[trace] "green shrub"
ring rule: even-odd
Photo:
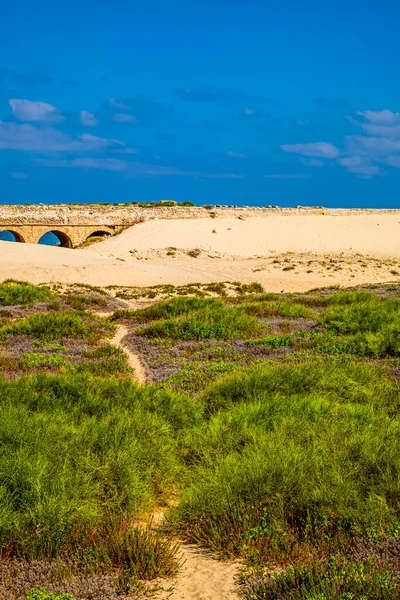
[[[54,297],[49,288],[41,286],[35,286],[28,283],[9,280],[0,285],[0,306],[16,305],[21,304],[25,304],[33,302],[46,302]]]
[[[232,307],[229,308],[210,305],[210,307],[200,311],[193,312],[186,316],[169,320],[164,320],[156,322],[144,328],[139,330],[139,334],[154,338],[168,338],[180,340],[223,339],[232,339],[242,337],[247,337],[262,330],[262,326],[255,317],[250,316],[244,313],[240,308]]]
[[[107,307],[107,302],[103,297],[91,295],[92,296],[87,296],[83,294],[67,294],[64,298],[65,302],[71,306],[76,310],[83,310],[90,306],[103,307]]]
[[[151,306],[133,311],[123,310],[116,311],[109,319],[112,321],[129,318],[139,322],[147,322],[164,319],[168,319],[189,313],[195,311],[200,311],[204,309],[223,307],[223,302],[215,298],[210,298],[206,299],[202,298],[186,296],[182,296],[159,302]]]
[[[59,595],[54,594],[56,593],[51,593],[47,592],[44,588],[36,589],[31,589],[28,593],[25,600],[73,600],[73,595],[66,593]]]
[[[247,574],[241,578],[243,596],[245,600],[336,600],[340,599],[369,600],[397,600],[400,596],[400,580],[393,572],[380,570],[373,564],[354,561],[337,560],[335,556],[331,558],[327,564],[315,562],[310,565],[289,567],[282,572],[263,576]]]
[[[189,471],[179,506],[174,509],[171,519],[174,526],[190,540],[207,546],[223,554],[260,555],[265,558],[287,556],[300,544],[323,544],[361,534],[369,530],[384,532],[400,519],[400,468],[398,460],[400,449],[400,418],[394,410],[400,399],[399,385],[391,383],[381,369],[368,365],[350,366],[305,364],[300,366],[287,365],[274,367],[261,365],[249,370],[241,370],[213,385],[200,398],[208,421],[194,429],[187,440],[185,458]]]
[[[321,323],[337,333],[342,333],[347,334],[351,333],[356,334],[360,332],[375,332],[392,323],[399,323],[400,319],[400,300],[390,300],[381,301],[363,301],[350,304],[333,306],[329,307],[321,316]]]
[[[41,339],[57,339],[67,337],[88,338],[97,339],[108,334],[112,331],[113,326],[94,317],[85,313],[71,312],[63,312],[61,313],[37,313],[23,319],[17,321],[3,328],[0,333],[14,335],[26,335]]]
[[[138,388],[128,380],[102,379],[77,375],[48,376],[40,375],[10,382],[0,379],[0,551],[28,558],[56,556],[67,549],[71,551],[93,544],[93,536],[101,546],[105,530],[115,531],[127,517],[130,525],[141,511],[159,503],[175,479],[178,468],[176,448],[178,430],[197,419],[196,407],[190,399],[151,388]]]
[[[315,319],[317,316],[315,312],[311,308],[295,302],[285,301],[257,301],[259,302],[254,302],[242,304],[241,307],[247,314],[265,318],[268,317],[274,317],[279,316],[289,318],[302,318]]]

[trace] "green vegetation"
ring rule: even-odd
[[[22,305],[34,302],[42,302],[47,301],[53,298],[53,296],[48,287],[40,286],[36,286],[23,282],[19,282],[11,280],[7,280],[6,282],[0,284],[0,306],[9,306],[22,304]]]
[[[262,330],[262,326],[255,317],[249,316],[239,308],[233,307],[225,307],[211,304],[205,306],[203,310],[192,311],[188,316],[167,320],[158,321],[140,330],[140,334],[154,338],[161,338],[165,337],[177,340],[225,339],[233,339],[241,337],[248,337],[253,334]]]
[[[109,320],[113,321],[123,319],[133,319],[138,322],[148,322],[156,320],[167,319],[187,314],[194,311],[206,310],[212,308],[220,308],[224,306],[221,300],[214,298],[205,299],[186,296],[188,297],[179,297],[158,303],[146,308],[134,311],[124,310],[116,311]]]
[[[63,312],[61,313],[41,313],[33,314],[27,317],[2,328],[0,334],[9,335],[27,335],[39,339],[51,340],[52,339],[61,339],[70,337],[95,339],[104,336],[107,332],[112,332],[113,328],[112,324],[102,323],[96,318],[85,313],[73,312]]]
[[[26,600],[73,600],[73,596],[70,594],[64,593],[66,594],[57,595],[54,593],[49,593],[43,588],[38,589],[31,589],[26,596]]]
[[[181,295],[166,285],[161,292],[177,296],[138,310],[117,310],[108,320],[84,310],[100,302],[94,291],[67,295],[71,304],[81,310],[65,310],[66,294],[52,292],[61,309],[50,313],[28,304],[15,310],[11,304],[1,316],[0,379],[0,555],[6,559],[63,561],[67,555],[77,569],[90,568],[93,574],[113,573],[114,593],[125,597],[142,581],[176,574],[180,556],[171,534],[206,547],[222,557],[242,557],[246,567],[241,576],[242,596],[248,600],[397,600],[400,596],[399,550],[400,546],[400,304],[398,286],[359,291],[319,290],[309,294],[258,294],[259,289],[234,283],[185,286]],[[136,387],[123,350],[106,342],[119,320],[132,331],[126,341],[144,359],[153,384]],[[153,509],[162,507],[166,512],[167,532],[139,525]],[[51,594],[38,584],[23,590],[28,600],[66,600],[67,596]],[[199,291],[220,297],[197,297]],[[32,375],[16,378],[24,370]]]
[[[337,560],[337,556],[332,556],[326,565],[319,562],[304,566],[296,566],[279,573],[262,577],[252,576],[244,578],[243,593],[245,600],[336,600],[340,599],[375,600],[393,600],[399,598],[400,592],[400,577],[390,570],[384,571],[367,562]]]

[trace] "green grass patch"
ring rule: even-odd
[[[0,551],[27,558],[56,556],[63,551],[73,552],[95,542],[105,551],[103,539],[107,530],[114,539],[118,530],[128,531],[123,524],[126,520],[130,523],[144,510],[159,502],[175,480],[179,466],[178,461],[176,432],[196,418],[196,409],[192,401],[181,396],[158,391],[153,388],[138,388],[130,382],[71,375],[55,376],[40,376],[8,382],[0,379]]]
[[[0,284],[0,306],[23,305],[35,302],[46,302],[54,297],[48,287],[41,286],[37,286],[24,282],[19,282],[8,280],[5,282]]]
[[[247,340],[247,345],[267,346],[272,348],[287,347],[293,345],[293,338],[288,335],[273,335],[271,336],[267,336],[263,338],[259,338],[251,340]]]
[[[59,313],[36,313],[2,328],[0,334],[7,335],[27,335],[39,339],[47,340],[60,339],[72,337],[81,338],[88,338],[95,340],[112,333],[114,326],[87,313],[73,312],[61,312]]]
[[[282,301],[262,301],[246,303],[242,304],[241,307],[247,314],[263,318],[272,317],[298,318],[317,319],[317,313],[312,309],[296,302],[285,301],[281,300]]]
[[[138,322],[149,322],[157,320],[168,319],[187,314],[191,312],[205,310],[212,308],[223,308],[223,302],[215,298],[202,298],[185,296],[173,298],[169,300],[159,302],[151,306],[133,311],[125,310],[116,311],[110,318],[111,321],[126,319],[132,319]]]
[[[173,512],[171,520],[178,531],[192,541],[203,544],[224,555],[252,556],[257,561],[293,556],[303,544],[309,553],[313,547],[339,543],[358,535],[384,535],[400,518],[400,469],[397,456],[400,451],[400,421],[396,408],[400,400],[400,385],[391,383],[383,371],[371,365],[343,366],[334,364],[262,366],[239,371],[212,386],[200,397],[207,420],[189,434],[185,458],[189,472],[179,505]]]
[[[241,308],[231,307],[222,307],[212,305],[201,311],[192,312],[187,316],[168,320],[164,320],[153,323],[146,327],[139,330],[139,334],[152,338],[168,338],[176,340],[226,339],[233,339],[242,337],[246,338],[259,332],[263,329],[257,318],[246,314]]]

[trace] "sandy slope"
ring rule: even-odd
[[[253,217],[242,221],[236,218],[212,219],[195,219],[155,220],[134,226],[123,233],[87,250],[97,254],[106,255],[111,253],[117,256],[125,256],[131,249],[145,250],[171,247],[184,248],[200,248],[226,254],[247,258],[274,252],[300,252],[322,253],[355,252],[379,256],[395,254],[400,255],[400,214],[382,214],[378,213],[353,215],[337,215],[272,216],[261,218]]]
[[[83,250],[73,250],[35,245],[0,242],[0,280],[11,278],[36,282],[82,282],[98,285],[148,286],[162,283],[183,284],[191,282],[239,281],[243,282],[260,281],[266,289],[273,291],[300,291],[319,286],[334,285],[352,285],[362,283],[397,280],[400,269],[400,212],[384,213],[377,211],[368,214],[340,215],[272,215],[265,217],[235,218],[154,220],[133,226],[119,235]],[[187,250],[198,248],[202,251],[197,258],[188,257]]]

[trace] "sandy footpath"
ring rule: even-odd
[[[239,281],[244,282],[259,281],[270,291],[302,291],[315,287],[331,285],[350,285],[398,280],[400,272],[400,212],[388,213],[378,211],[365,214],[289,215],[272,215],[267,217],[176,219],[172,220],[156,219],[135,225],[118,235],[87,248],[73,250],[35,245],[0,242],[0,280],[12,278],[34,282],[82,282],[94,285],[148,286],[163,283],[178,285],[194,282]],[[187,254],[196,248],[196,257]]]

